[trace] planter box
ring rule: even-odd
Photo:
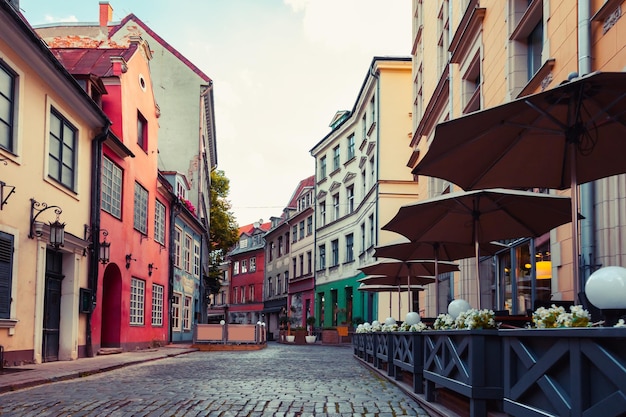
[[[292,334],[295,335],[295,339],[294,343],[299,345],[303,345],[306,344],[305,337],[307,335],[307,331],[303,329],[301,330],[292,330]]]
[[[503,393],[502,358],[502,344],[497,330],[452,330],[446,331],[438,330],[421,332],[424,338],[424,355],[423,376],[426,382],[425,392],[427,401],[435,401],[436,387],[441,386],[468,398],[470,403],[470,417],[486,417],[490,405],[497,410],[501,410]]]
[[[322,343],[333,344],[338,344],[339,342],[339,337],[338,333],[336,329],[325,329],[323,330],[322,331]]]
[[[406,371],[412,375],[412,386],[415,393],[422,394],[424,391],[423,368],[424,360],[424,339],[421,332],[393,332],[392,337],[393,348],[392,365],[397,379],[401,379],[402,371]]]
[[[545,329],[501,330],[500,334],[503,341],[504,377],[504,411],[512,416],[538,416],[601,417],[626,415],[626,329],[618,328],[570,328],[568,329]]]

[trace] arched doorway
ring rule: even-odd
[[[121,331],[121,314],[122,308],[121,304],[122,296],[122,278],[120,268],[115,264],[109,264],[105,270],[103,277],[102,296],[102,306],[101,347],[120,347]]]

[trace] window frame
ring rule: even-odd
[[[181,314],[182,310],[181,301],[182,294],[178,292],[174,292],[172,295],[171,309],[172,311],[172,323],[171,321],[172,330],[180,332],[181,330],[181,323],[182,325]]]
[[[6,74],[9,80],[9,91],[7,92],[0,91],[0,98],[7,101],[8,105],[5,107],[9,110],[5,120],[0,114],[0,124],[3,124],[7,126],[6,133],[6,143],[3,143],[4,138],[0,138],[0,148],[4,149],[12,153],[15,153],[15,128],[17,109],[17,97],[18,79],[19,75],[11,68],[8,65],[4,60],[0,59],[0,71]]]
[[[103,160],[101,186],[101,206],[102,210],[119,219],[122,217],[122,206],[123,178],[124,172],[120,166],[104,155],[102,159]]]
[[[78,129],[58,110],[51,105],[49,114],[48,143],[48,176],[56,182],[69,189],[75,191],[76,186],[78,145]],[[59,123],[60,132],[52,133],[53,128],[52,124],[53,117],[57,119]],[[58,155],[53,155],[53,139],[57,144]],[[67,130],[71,135],[71,145],[65,138]],[[53,173],[53,166],[58,164],[57,173]],[[67,174],[69,172],[69,178],[65,178]],[[66,150],[69,155],[66,156]]]
[[[133,228],[145,236],[147,236],[148,212],[148,203],[149,191],[138,182],[135,183],[133,206]]]
[[[154,225],[154,240],[158,243],[164,246],[165,244],[166,213],[166,206],[161,202],[157,199],[155,202]]]
[[[135,277],[131,277],[129,300],[129,324],[132,326],[141,326],[145,325],[145,287],[146,281]]]
[[[163,326],[164,290],[164,286],[158,284],[152,283],[152,315],[151,322],[152,326]]]

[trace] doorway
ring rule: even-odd
[[[58,361],[59,353],[61,310],[61,295],[62,281],[64,277],[62,273],[62,262],[63,258],[62,253],[51,250],[47,250],[46,257],[45,287],[44,300],[43,331],[42,350],[42,362]]]
[[[102,319],[101,330],[101,347],[121,347],[121,317],[122,283],[121,272],[119,268],[116,264],[108,264],[103,276],[102,305],[101,315]]]

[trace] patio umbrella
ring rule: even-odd
[[[474,242],[431,242],[417,241],[413,242],[405,240],[401,241],[397,241],[387,245],[375,247],[374,256],[378,257],[394,259],[404,261],[429,258],[434,255],[435,267],[434,275],[435,285],[436,315],[439,315],[439,292],[438,277],[439,273],[438,268],[439,261],[451,261],[473,257],[475,254],[475,247]],[[493,242],[479,244],[479,251],[484,255],[493,255],[508,246]]]
[[[409,287],[419,285],[423,285],[435,282],[435,272],[442,273],[454,271],[459,271],[458,264],[448,262],[442,263],[431,260],[413,260],[409,261],[381,261],[359,268],[364,274],[378,277],[367,277],[358,281],[368,284],[391,285],[401,285],[405,284]]]
[[[464,191],[446,194],[401,207],[396,214],[382,229],[397,232],[412,241],[427,241],[456,242],[474,245],[474,253],[476,260],[476,279],[480,305],[479,254],[479,245],[483,243],[507,239],[539,236],[558,226],[570,221],[571,198],[567,197],[542,194],[530,192],[500,189]]]
[[[362,283],[358,288],[359,291],[368,292],[372,292],[376,293],[381,292],[388,292],[390,293],[398,291],[398,319],[400,319],[401,309],[400,296],[401,292],[415,290],[420,291],[424,291],[423,287],[410,287],[406,285],[400,285],[396,286],[390,285],[370,285]],[[392,307],[391,298],[390,296],[389,312],[389,316],[392,317]]]
[[[626,72],[597,72],[578,78],[573,78],[554,88],[491,108],[441,123],[436,127],[433,141],[424,157],[413,169],[413,173],[448,180],[466,190],[500,187],[513,188],[531,188],[572,189],[572,205],[571,215],[572,227],[574,290],[578,292],[578,194],[579,184],[626,172],[623,156],[626,148]]]

